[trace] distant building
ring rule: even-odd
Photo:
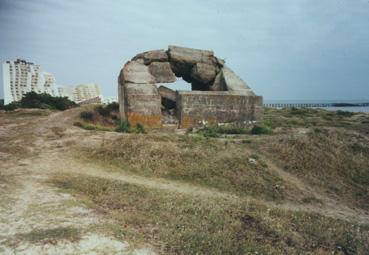
[[[33,63],[20,59],[15,60],[17,61],[6,61],[3,65],[3,84],[2,88],[3,96],[3,103],[8,104],[14,101],[19,101],[23,96],[26,93],[33,91],[37,93],[47,93],[52,95],[57,96],[58,94],[55,84],[55,79],[53,75],[49,73],[42,72],[40,66]]]
[[[118,102],[118,101],[117,97],[105,97],[102,99],[102,103],[105,104],[109,104],[114,102]]]
[[[68,86],[59,87],[58,90],[59,95],[68,97],[69,99],[77,103],[85,102],[89,102],[89,100],[92,102],[97,102],[98,97],[101,103],[101,91],[100,87],[96,84],[90,83],[92,84],[83,84],[75,86],[67,87]]]

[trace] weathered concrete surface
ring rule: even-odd
[[[148,127],[161,127],[161,98],[155,85],[145,84],[126,83],[124,84],[126,95],[125,99],[126,103],[127,119],[132,126],[136,126],[137,122],[141,124]]]
[[[204,84],[207,84],[213,81],[215,78],[219,69],[216,65],[212,64],[202,63],[196,63],[193,67],[191,73],[191,77],[195,80]]]
[[[161,96],[162,104],[166,109],[171,109],[176,108],[176,91],[175,91],[164,86],[160,86],[158,89],[160,96]]]
[[[154,78],[156,83],[172,83],[176,81],[176,77],[172,70],[170,65],[169,62],[152,62],[149,66],[149,70],[151,74]]]
[[[164,113],[168,115],[177,114],[181,127],[194,126],[206,122],[226,122],[258,120],[262,113],[262,98],[255,95],[248,85],[229,68],[225,65],[225,61],[214,56],[213,51],[187,48],[175,46],[169,46],[167,51],[159,50],[145,52],[137,55],[123,67],[119,77],[119,96],[121,119],[130,121],[133,126],[139,122],[146,127],[159,127],[161,123],[161,117]],[[192,85],[192,92],[178,92],[178,94],[166,87],[156,88],[155,83],[170,83],[176,81],[176,76],[181,77]]]
[[[243,122],[258,120],[261,118],[262,112],[262,97],[256,96],[235,95],[228,92],[213,92],[193,91],[189,92],[179,91],[177,94],[177,116],[179,120],[179,124],[180,128],[186,128],[211,123]]]
[[[255,95],[254,93],[246,83],[229,68],[225,66],[222,69],[221,74],[222,82],[224,82],[227,91],[230,91],[241,94],[253,96]]]
[[[137,55],[133,58],[131,59],[134,60],[143,59],[145,65],[148,65],[153,62],[168,62],[168,57],[167,53],[163,50],[152,50],[154,51],[150,51],[142,53]]]
[[[123,72],[120,79],[121,84],[124,83],[144,83],[153,84],[155,83],[155,79],[151,74],[148,67],[142,63],[141,63],[137,60],[135,61],[130,61],[126,64],[122,70]]]

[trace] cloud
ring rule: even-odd
[[[0,0],[0,59],[11,59],[21,56],[38,63],[46,70],[55,74],[57,81],[63,84],[73,84],[85,82],[96,82],[102,85],[104,94],[109,95],[116,94],[116,78],[122,65],[126,61],[139,52],[159,48],[166,48],[168,44],[176,44],[190,47],[213,49],[219,57],[226,58],[228,64],[259,93],[270,99],[286,98],[329,97],[361,96],[367,92],[366,85],[369,78],[367,72],[369,60],[369,33],[366,27],[369,22],[369,3],[365,0],[328,0],[324,1],[312,0],[247,0],[183,1],[171,0],[151,1],[144,0],[130,1],[95,0],[85,1],[43,0]],[[353,88],[353,93],[347,86],[348,81]]]

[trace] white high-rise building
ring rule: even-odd
[[[59,95],[68,97],[71,100],[77,103],[78,103],[95,98],[100,97],[101,99],[101,92],[100,88],[97,84],[91,83],[89,84],[83,84],[75,86],[69,87],[65,86],[61,87],[58,88]]]
[[[3,104],[8,104],[12,102],[21,100],[22,96],[26,93],[33,91],[37,93],[47,93],[56,96],[58,95],[55,84],[55,79],[52,74],[41,71],[40,66],[30,62],[20,59],[15,60],[17,61],[6,61],[3,65],[3,85],[2,89],[4,100]]]

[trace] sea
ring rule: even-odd
[[[330,103],[339,104],[354,104],[369,103],[369,99],[364,99],[362,100],[264,100],[265,105],[266,104],[326,104]],[[330,107],[311,107],[314,108],[318,108],[332,111],[336,111],[340,110],[342,111],[357,112],[362,112],[369,113],[369,106],[347,106],[339,107],[334,106]]]

